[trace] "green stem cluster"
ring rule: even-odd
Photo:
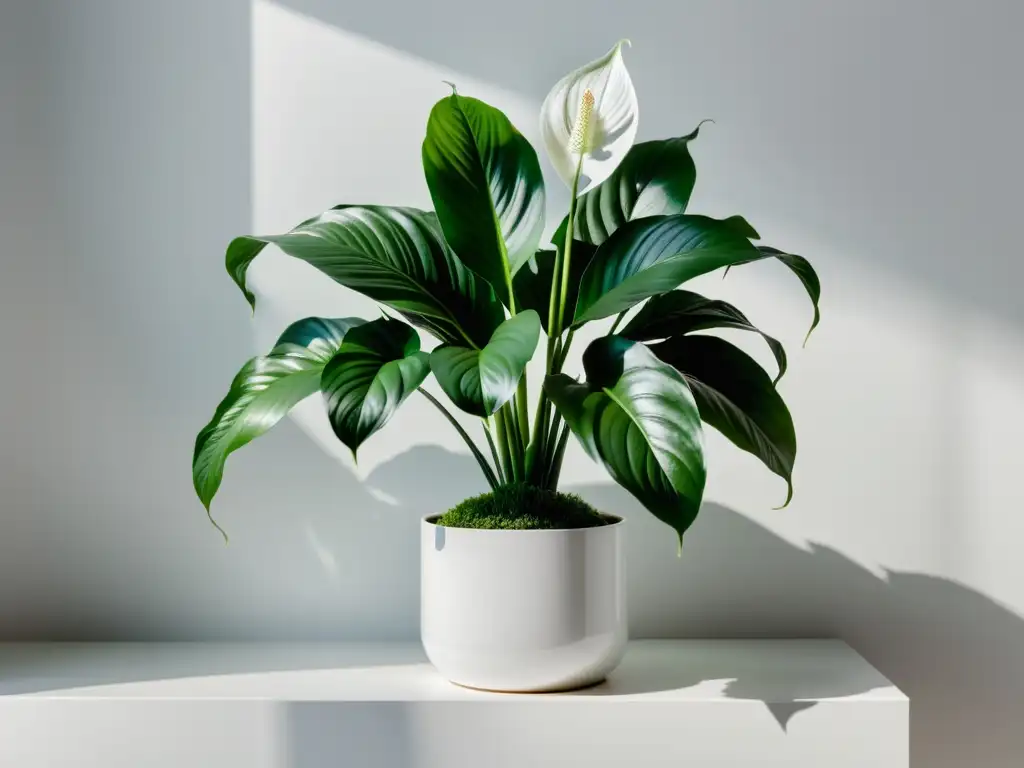
[[[547,354],[546,374],[550,375],[559,373],[566,360],[575,330],[570,328],[564,338],[566,309],[571,268],[572,249],[579,183],[582,167],[582,155],[579,155],[571,187],[570,201],[565,236],[562,246],[556,253],[549,303]],[[562,419],[547,397],[542,394],[538,403],[534,424],[534,436],[535,448],[531,451],[528,475],[530,482],[539,486],[554,489],[559,478],[567,434],[560,436],[558,431]]]
[[[504,405],[490,418],[484,420],[484,431],[490,454],[490,462],[454,417],[439,401],[424,390],[420,390],[449,420],[469,447],[491,487],[523,482],[542,488],[556,489],[568,438],[569,430],[547,396],[541,391],[531,430],[528,412],[529,406],[527,379],[524,373],[510,402]],[[574,328],[565,329],[565,316],[571,270],[572,246],[582,160],[580,155],[573,178],[565,238],[561,248],[556,252],[549,302],[546,375],[559,374],[566,361],[574,334]],[[511,282],[509,278],[510,313],[514,316],[516,311]]]

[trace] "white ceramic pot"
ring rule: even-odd
[[[433,524],[434,516],[424,519],[421,530],[421,632],[426,655],[441,674],[453,682],[467,687],[510,692],[541,692],[574,689],[599,682],[621,662],[627,638],[621,518],[606,526],[559,530],[489,530],[449,528]]]

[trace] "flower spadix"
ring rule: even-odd
[[[637,131],[638,107],[635,91],[622,57],[622,47],[629,42],[622,39],[606,55],[563,77],[551,90],[541,108],[541,136],[550,159],[556,171],[566,184],[571,186],[578,167],[580,168],[579,193],[599,184],[612,173],[632,146]]]

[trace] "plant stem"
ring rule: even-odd
[[[491,433],[491,419],[483,419],[484,431],[484,437],[487,438],[487,447],[491,449],[491,458],[494,462],[494,467],[498,482],[502,485],[506,485],[505,472],[501,467],[501,459],[498,458],[498,450],[494,443],[494,437]]]
[[[545,373],[550,376],[553,372],[559,340],[556,330],[558,307],[557,301],[560,289],[560,275],[563,249],[556,249],[555,260],[549,297],[549,309],[547,329],[547,352]],[[550,413],[550,402],[542,390],[537,406],[533,428],[534,439],[538,444],[532,455],[531,478],[535,475],[534,468],[539,464],[542,478],[547,471],[546,461],[547,457],[546,428]]]
[[[562,369],[568,356],[569,349],[573,339],[575,330],[574,328],[570,328],[565,338],[564,342],[559,345],[559,356],[556,363],[555,373],[561,372]]]
[[[556,329],[557,319],[557,303],[560,287],[560,270],[562,262],[562,249],[556,249],[549,300],[549,312],[547,328],[547,372],[550,373],[559,337]]]
[[[556,438],[558,434],[558,429],[561,423],[561,414],[554,408],[550,422],[547,426],[545,440],[546,444],[552,449],[548,457],[548,467],[547,471],[550,472],[554,457],[554,450],[557,445]]]
[[[561,267],[561,283],[559,296],[556,337],[560,338],[564,327],[564,313],[567,299],[569,279],[571,270],[571,255],[574,232],[574,223],[579,185],[582,166],[583,153],[581,152],[578,159],[572,184],[565,239],[563,247],[564,251]]]
[[[609,331],[607,335],[614,335],[619,326],[625,317],[628,311],[628,309],[619,313]]]
[[[504,474],[506,482],[519,479],[513,454],[515,448],[514,435],[509,428],[510,426],[507,416],[508,411],[507,406],[503,406],[495,415],[496,434],[498,446],[504,467]]]
[[[515,397],[515,403],[518,420],[518,424],[520,435],[525,446],[529,446],[531,435],[530,430],[528,408],[529,408],[528,387],[526,372],[524,371],[517,386],[517,393]]]
[[[512,455],[515,466],[517,479],[521,480],[525,479],[525,465],[526,443],[521,432],[514,402],[510,402],[505,405],[506,412],[505,415],[507,428],[514,439],[512,446]]]
[[[487,481],[492,488],[496,488],[500,485],[493,471],[484,456],[465,430],[443,404],[423,388],[418,388],[419,392],[431,402],[448,420],[460,435],[468,446],[484,474]]]
[[[551,375],[560,371],[572,339],[573,332],[571,328],[564,345],[561,339],[564,322],[564,315],[571,269],[571,256],[578,192],[583,158],[581,153],[578,159],[572,184],[565,237],[561,249],[557,249],[549,305],[547,361],[546,374]],[[539,441],[536,461],[541,462],[542,478],[550,473],[554,455],[550,449],[554,447],[551,442],[556,432],[548,429],[551,407],[549,399],[542,394],[538,406],[534,429],[535,439]],[[553,425],[557,426],[559,416],[556,411]]]
[[[555,461],[558,448],[556,444],[553,442],[561,422],[561,415],[555,410],[549,428],[545,431],[544,445],[554,445],[555,449],[548,458],[548,466],[546,471],[550,472]],[[556,353],[556,358],[553,373],[560,373],[568,356],[569,351],[574,335],[574,329],[570,328],[564,339],[564,343],[561,342]],[[545,413],[545,421],[547,418],[547,413]]]
[[[545,470],[540,466],[544,460],[544,441],[546,436],[544,431],[549,403],[547,396],[542,387],[540,392],[532,430],[532,438],[534,445],[531,446],[532,450],[528,451],[527,480],[531,482],[538,478],[538,472],[542,477]]]
[[[548,476],[545,480],[545,486],[553,490],[557,488],[559,478],[570,431],[568,425],[564,423],[556,445],[553,459]]]
[[[557,316],[557,299],[560,287],[560,266],[562,262],[562,249],[556,249],[555,260],[549,297],[549,309],[547,329],[547,350],[545,374],[550,375],[553,371],[554,362],[557,354],[558,338],[555,331]],[[539,462],[543,465],[546,459],[545,428],[549,416],[550,402],[542,390],[537,406],[533,428],[534,440],[539,442],[532,456],[534,465]]]

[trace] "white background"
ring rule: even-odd
[[[642,512],[574,448],[565,481],[595,504],[628,515],[632,630],[636,636],[839,635],[911,695],[915,766],[1018,766],[1024,754],[1024,487],[1020,480],[1024,423],[1024,258],[1019,245],[1024,116],[1020,93],[1022,7],[1013,2],[849,2],[698,0],[684,2],[350,3],[333,0],[250,1],[4,0],[0,4],[0,269],[0,636],[14,638],[411,638],[418,632],[417,519],[482,488],[471,461],[430,406],[413,399],[361,455],[358,469],[324,437],[316,402],[231,459],[214,511],[233,537],[228,548],[208,525],[189,481],[192,443],[241,363],[297,316],[369,312],[371,306],[276,253],[263,255],[252,271],[260,302],[255,321],[223,269],[223,249],[234,234],[282,229],[339,201],[429,205],[419,170],[419,147],[429,106],[446,92],[442,79],[503,108],[532,140],[539,103],[554,80],[626,36],[634,42],[625,55],[640,98],[640,139],[679,135],[711,116],[693,148],[699,171],[693,210],[718,216],[743,213],[768,241],[811,257],[823,280],[822,326],[800,350],[811,311],[798,283],[778,265],[760,264],[700,282],[700,289],[732,300],[790,348],[791,371],[780,385],[796,420],[799,442],[794,503],[781,512],[782,483],[713,435],[706,507],[678,560],[671,532]],[[551,175],[552,220],[566,193]]]

